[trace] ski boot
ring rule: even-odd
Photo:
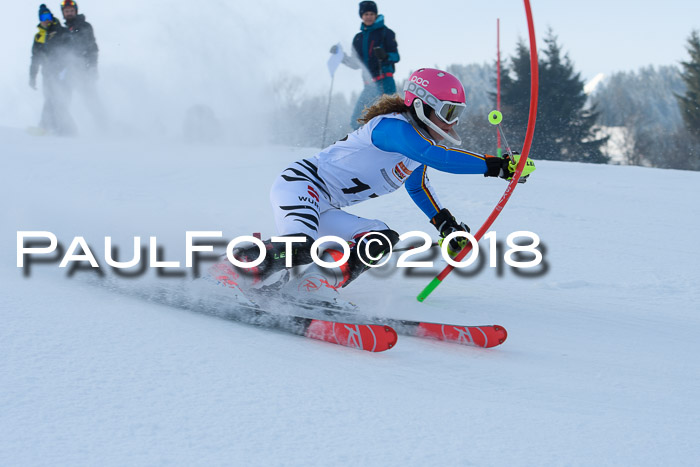
[[[382,231],[359,235],[355,238],[365,237],[362,241],[353,245],[350,250],[350,256],[344,264],[336,267],[326,268],[314,263],[305,269],[301,275],[290,280],[282,288],[280,293],[290,299],[299,303],[349,311],[357,310],[357,305],[339,298],[339,289],[347,286],[372,265],[379,261],[383,255],[389,251],[390,247],[398,242],[399,235],[395,231],[388,229]],[[325,262],[338,262],[342,257],[344,253],[335,249],[326,249],[319,259]],[[385,244],[388,237],[391,246]]]
[[[221,285],[233,290],[236,295],[245,297],[249,300],[254,300],[253,296],[273,295],[283,287],[289,279],[289,272],[286,267],[285,243],[273,243],[267,240],[264,241],[265,249],[263,262],[257,266],[249,268],[239,268],[232,264],[225,255],[214,265],[208,271],[211,278]],[[246,263],[255,261],[260,253],[258,247],[254,244],[245,244],[233,250],[233,257],[241,262]],[[308,264],[311,260],[309,252],[311,243],[308,237],[306,242],[292,250],[292,265],[298,265]]]

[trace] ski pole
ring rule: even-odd
[[[508,154],[511,162],[515,165],[515,161],[513,153],[508,143],[504,133],[502,129],[501,122],[503,118],[501,112],[497,110],[493,110],[493,111],[489,113],[488,119],[491,124],[497,126],[498,131],[506,147],[506,151]]]
[[[503,196],[487,220],[481,227],[474,236],[476,242],[479,242],[498,216],[507,202],[515,187],[524,167],[525,158],[521,158],[520,162],[517,164],[516,171],[509,184]],[[447,275],[454,269],[454,266],[448,264],[419,294],[416,299],[421,302],[425,300],[442,282]],[[512,162],[515,163],[512,152],[502,132],[500,125],[502,119],[502,115],[499,111],[495,110],[489,113],[489,122],[498,126],[500,132],[508,154]],[[454,259],[455,262],[461,262],[472,249],[473,245],[470,241],[459,253]]]
[[[514,175],[508,185],[504,194],[486,221],[474,236],[477,242],[481,239],[502,211],[516,187],[526,162],[531,146],[535,128],[537,110],[539,77],[537,51],[534,24],[529,0],[524,0],[528,26],[530,49],[530,69],[531,73],[530,88],[530,103],[527,129],[522,149],[522,156],[516,167]],[[448,265],[420,293],[417,298],[421,303],[426,299],[454,268],[452,265]],[[455,261],[460,262],[471,250],[472,246],[470,242],[456,257]]]
[[[321,149],[325,148],[326,134],[328,124],[329,116],[331,105],[332,95],[334,80],[334,73],[332,76],[330,88],[328,98],[328,102],[326,114],[323,129],[322,142]]]

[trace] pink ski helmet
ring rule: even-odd
[[[461,140],[451,127],[448,133],[441,129],[426,116],[422,105],[430,106],[439,118],[444,122],[451,125],[457,123],[466,106],[466,98],[464,89],[460,81],[453,75],[441,70],[429,68],[421,68],[413,73],[409,78],[404,87],[406,105],[414,108],[419,119],[444,138],[455,144],[461,144]]]

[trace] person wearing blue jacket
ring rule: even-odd
[[[344,55],[343,63],[353,69],[362,69],[362,75],[365,86],[359,97],[351,118],[351,127],[356,130],[360,125],[358,120],[365,108],[370,105],[379,97],[384,94],[390,95],[396,93],[396,85],[393,77],[395,70],[395,65],[400,59],[395,33],[384,24],[384,15],[379,15],[376,3],[372,1],[362,1],[359,5],[359,14],[362,20],[360,31],[353,39],[351,56]],[[336,46],[331,47],[331,53],[336,53]]]
[[[391,249],[401,236],[381,220],[362,218],[346,212],[344,208],[394,192],[404,186],[415,204],[420,208],[443,239],[455,232],[470,231],[466,224],[458,221],[441,203],[428,178],[429,169],[456,174],[474,174],[511,180],[520,157],[496,157],[456,148],[462,141],[453,129],[467,105],[462,83],[454,76],[441,70],[422,68],[412,74],[405,86],[405,96],[383,96],[363,114],[361,127],[315,155],[295,162],[281,172],[271,188],[270,197],[279,237],[294,237],[291,252],[278,240],[264,242],[267,249],[261,264],[249,269],[250,275],[221,264],[214,269],[217,279],[224,280],[230,287],[239,286],[244,296],[251,289],[266,287],[268,279],[281,286],[283,294],[309,297],[315,301],[332,302],[339,288],[346,286]],[[324,268],[314,263],[295,279],[289,280],[287,261],[290,255],[293,267],[312,263],[311,244],[323,236],[335,236],[351,244],[348,261],[336,268]],[[242,263],[257,261],[260,253],[256,245],[233,251],[233,257]],[[448,244],[447,251],[453,257],[467,245],[465,237],[453,237]],[[342,254],[334,249],[327,249],[320,258],[328,263],[338,261]],[[529,159],[519,179],[523,183],[535,168]],[[272,277],[279,272],[283,277]]]

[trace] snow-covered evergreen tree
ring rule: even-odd
[[[677,96],[681,107],[681,114],[685,123],[687,130],[696,137],[700,137],[700,36],[697,31],[693,31],[688,40],[687,50],[690,56],[690,60],[681,62],[683,69],[681,76],[687,87],[684,95]]]
[[[594,127],[597,117],[596,109],[586,106],[587,97],[584,91],[584,83],[568,55],[563,53],[551,28],[545,39],[546,46],[539,61],[539,95],[537,119],[531,152],[533,158],[601,163],[605,163],[609,160],[601,151],[601,145],[605,143],[606,138],[597,138]],[[509,142],[515,147],[523,141],[529,112],[530,88],[530,51],[521,40],[518,46],[506,79],[502,79],[502,104],[504,111],[504,122],[515,136],[515,140]]]

